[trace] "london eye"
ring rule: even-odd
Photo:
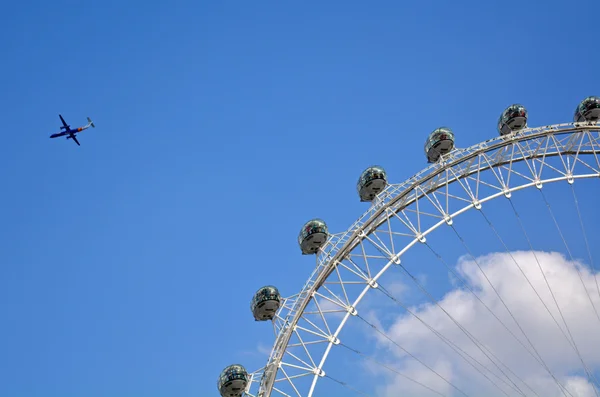
[[[496,136],[466,148],[460,148],[460,133],[447,126],[436,127],[425,139],[423,159],[428,166],[402,183],[393,183],[384,165],[372,165],[364,170],[357,180],[356,198],[370,206],[347,230],[337,233],[330,230],[325,219],[311,218],[299,229],[297,254],[301,260],[314,255],[316,264],[300,291],[281,291],[273,284],[260,287],[250,301],[250,310],[255,321],[273,323],[274,337],[271,351],[262,369],[248,369],[239,363],[224,368],[216,382],[221,397],[318,396],[317,385],[325,378],[347,388],[347,395],[373,395],[352,384],[352,380],[335,377],[328,366],[330,356],[344,350],[388,371],[422,395],[473,395],[473,391],[460,384],[439,365],[425,360],[418,352],[424,349],[438,349],[440,356],[451,355],[464,362],[475,382],[484,382],[499,395],[544,396],[545,390],[552,390],[557,395],[577,397],[577,392],[557,371],[552,362],[568,359],[599,396],[600,358],[588,351],[596,348],[582,341],[581,334],[571,323],[572,311],[585,310],[587,331],[600,343],[600,286],[591,251],[597,240],[585,231],[586,216],[575,187],[586,179],[600,192],[600,98],[591,96],[582,100],[575,109],[573,122],[535,127],[529,127],[529,114],[523,104],[512,104],[501,113],[497,121]],[[409,254],[420,247],[438,261],[438,274],[449,275],[462,292],[454,297],[469,296],[488,329],[496,329],[505,341],[522,353],[520,357],[544,373],[551,385],[541,385],[521,375],[518,363],[509,363],[501,350],[491,348],[485,333],[473,331],[463,324],[464,315],[443,308],[441,296],[434,296],[417,275],[419,256]],[[545,338],[524,326],[518,303],[494,278],[493,269],[474,253],[478,236],[492,238],[523,287],[538,298],[538,316],[549,324],[547,332],[559,334],[563,345],[555,350],[563,357],[550,357],[539,349]],[[554,283],[563,276],[553,274],[551,261],[537,249],[525,219],[532,205],[544,213],[560,244],[557,248],[573,263],[572,269],[580,281],[572,285],[571,293],[578,306],[556,292]],[[429,332],[437,338],[436,346],[408,346],[399,344],[363,304],[367,297],[377,294],[395,309],[405,312],[413,327],[398,332]],[[414,284],[433,310],[441,312],[449,325],[430,323],[424,315],[417,315],[414,304],[405,304],[383,275],[396,271]],[[342,331],[351,322],[371,331],[386,348],[399,351],[397,360],[380,360],[344,338]],[[551,185],[560,190],[562,200],[569,196],[576,215],[569,221],[582,232],[579,244],[589,254],[582,265],[574,255],[559,204],[548,199],[547,189]],[[443,253],[436,248],[436,239],[453,239],[464,255],[462,271],[451,266]],[[399,357],[429,371],[429,378],[413,378],[410,371],[397,369]],[[502,232],[494,220],[494,216],[511,217],[515,226],[510,236]],[[528,249],[516,252],[508,248],[512,237]],[[526,193],[527,207],[515,202],[515,196]],[[476,216],[483,226],[465,231]],[[499,214],[491,203],[505,202]],[[525,268],[522,260],[526,256],[535,266]],[[497,297],[493,306],[485,296]],[[473,287],[473,278],[478,278],[479,287]]]

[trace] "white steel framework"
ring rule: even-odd
[[[579,178],[600,178],[600,123],[568,123],[522,130],[517,134],[494,138],[468,148],[455,150],[401,184],[391,184],[375,198],[371,206],[347,231],[330,236],[327,242],[318,253],[316,268],[299,293],[284,300],[273,322],[276,339],[266,366],[253,373],[246,395],[256,397],[265,397],[273,395],[294,396],[312,396],[318,379],[325,376],[324,364],[333,346],[340,344],[339,334],[349,318],[358,315],[357,306],[369,290],[380,288],[378,280],[387,269],[400,263],[401,256],[417,243],[425,243],[429,234],[442,225],[452,225],[455,217],[471,209],[480,210],[487,201],[500,197],[510,198],[512,192],[531,187],[541,189],[545,183],[565,181],[572,185]]]

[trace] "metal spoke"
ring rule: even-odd
[[[510,197],[511,192],[552,183],[600,177],[600,124],[565,124],[526,129],[514,136],[494,138],[468,148],[454,150],[403,183],[389,185],[375,198],[367,211],[344,232],[331,235],[318,252],[314,270],[300,292],[283,302],[273,322],[277,334],[266,367],[258,372],[249,392],[256,396],[267,397],[273,392],[291,396],[312,396],[317,380],[330,377],[322,369],[333,346],[348,347],[340,339],[340,333],[349,319],[359,316],[357,307],[369,289],[378,289],[383,292],[379,279],[392,266],[408,271],[400,262],[402,256],[419,242],[431,247],[427,242],[427,236],[443,224],[452,225],[454,219],[472,208],[480,209],[485,202],[504,196]],[[517,379],[537,395],[527,384],[463,327],[458,325],[503,376],[499,376],[454,345],[454,350],[506,395],[494,379],[521,395],[526,395],[512,379]],[[521,346],[550,371],[521,328],[533,351]],[[564,395],[570,394],[551,372],[551,374]],[[582,219],[578,209],[581,226],[585,236]],[[336,383],[349,386],[334,379]],[[310,382],[300,381],[307,378]]]

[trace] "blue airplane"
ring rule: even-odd
[[[64,136],[67,136],[67,139],[72,139],[76,144],[80,146],[80,144],[76,138],[75,134],[80,132],[91,127],[95,128],[95,126],[91,119],[87,116],[88,123],[87,125],[73,129],[70,128],[70,125],[68,125],[60,114],[58,114],[63,124],[60,128],[61,130],[65,130],[51,135],[50,138],[56,138]]]

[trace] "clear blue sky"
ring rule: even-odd
[[[303,223],[314,216],[326,219],[332,231],[343,231],[368,207],[356,199],[355,183],[362,169],[374,163],[385,166],[393,182],[400,182],[427,165],[422,150],[427,133],[442,124],[454,128],[460,148],[494,136],[497,117],[506,106],[517,101],[528,106],[531,126],[571,121],[574,106],[587,95],[600,95],[597,73],[597,20],[600,4],[595,0],[528,2],[485,1],[359,2],[185,2],[78,2],[32,0],[5,4],[0,29],[0,103],[3,137],[0,152],[1,209],[0,254],[0,397],[216,396],[216,376],[228,363],[241,362],[253,370],[267,358],[252,352],[271,326],[253,322],[248,303],[256,288],[275,283],[286,296],[297,291],[312,271],[313,260],[300,256],[295,237]],[[89,115],[97,126],[80,134],[81,148],[69,140],[47,138],[60,127],[59,112],[73,126],[83,125]]]

